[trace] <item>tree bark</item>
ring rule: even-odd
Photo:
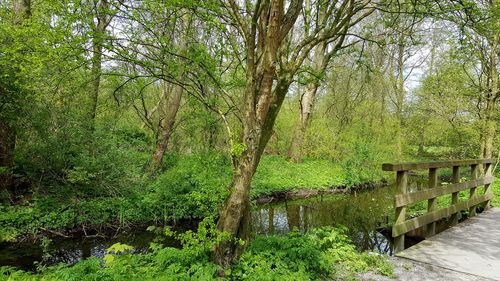
[[[289,161],[296,163],[300,162],[300,159],[303,154],[302,151],[303,144],[305,139],[305,135],[310,122],[310,118],[314,105],[316,95],[319,85],[317,82],[315,82],[306,85],[304,93],[301,97],[300,102],[300,106],[299,119],[294,131],[292,141],[289,149],[288,156]]]
[[[234,2],[229,3],[234,17],[238,22],[242,31],[245,35],[247,57],[246,72],[246,84],[244,106],[242,144],[244,151],[239,155],[233,154],[233,177],[229,196],[220,211],[220,217],[217,225],[218,230],[229,234],[231,239],[219,243],[212,251],[212,260],[226,268],[239,258],[245,247],[240,241],[248,241],[250,228],[250,191],[251,181],[266,145],[271,135],[274,123],[291,80],[278,79],[277,86],[273,90],[273,82],[276,77],[277,55],[283,40],[293,25],[299,14],[302,1],[296,0],[291,2],[285,15],[283,0],[272,0],[267,3],[261,3],[261,7],[256,8],[255,13],[260,13],[253,16],[254,23],[251,27],[244,25],[240,18],[240,13]],[[287,74],[281,77],[291,78]]]
[[[164,88],[166,99],[165,105],[166,111],[163,122],[162,132],[157,143],[156,149],[153,155],[149,170],[150,175],[154,175],[158,170],[162,162],[171,136],[181,102],[184,89],[180,84],[185,79],[186,71],[182,66],[176,78],[180,83],[172,86],[171,98],[168,94],[168,86],[164,84]],[[185,13],[182,20],[178,46],[181,51],[184,51],[188,48],[187,43],[191,21],[188,13]],[[177,63],[182,64],[182,60]]]
[[[498,80],[499,80],[497,68],[498,60],[498,45],[500,40],[500,36],[497,34],[490,39],[490,47],[489,62],[482,62],[486,65],[488,65],[487,84],[486,103],[484,115],[484,124],[481,148],[481,158],[492,158],[493,150],[493,144],[496,133],[496,126],[495,115],[497,114],[498,108],[496,104],[500,98],[500,93]]]
[[[107,27],[111,20],[111,16],[109,13],[110,5],[108,0],[94,0],[94,6],[96,11],[95,15],[96,23],[93,27],[92,50],[92,58],[91,60],[92,64],[91,68],[92,86],[90,101],[91,102],[90,109],[90,126],[92,133],[95,129],[95,121],[97,110],[101,79],[102,69],[102,59],[104,39]]]
[[[166,105],[166,112],[161,135],[152,158],[152,161],[150,165],[149,171],[151,175],[155,174],[161,165],[165,153],[172,133],[178,111],[180,107],[183,92],[183,88],[179,85],[175,85],[172,90],[170,99],[167,96]],[[168,91],[166,84],[164,87],[164,91]]]
[[[14,25],[18,25],[22,24],[24,20],[28,19],[31,15],[31,0],[14,0],[12,4],[13,12],[13,19],[12,21]]]
[[[251,155],[255,155],[256,151],[247,151],[247,156],[242,158],[237,168],[238,170],[233,174],[232,189],[231,193],[220,212],[220,217],[217,226],[219,230],[229,233],[233,238],[230,240],[223,241],[212,251],[212,259],[220,265],[227,267],[241,255],[245,247],[240,244],[238,240],[248,241],[250,230],[250,188],[251,180],[254,173],[254,169],[255,165]]]
[[[403,153],[403,125],[403,113],[404,101],[405,97],[404,80],[404,54],[405,46],[401,41],[397,47],[397,78],[395,82],[396,105],[396,115],[397,119],[396,130],[396,149],[398,158],[401,158]]]
[[[310,118],[314,107],[317,92],[320,85],[320,81],[326,70],[329,60],[333,55],[341,46],[345,37],[344,34],[330,52],[327,54],[327,43],[322,43],[316,46],[313,55],[311,66],[315,73],[312,81],[305,86],[305,90],[300,98],[299,119],[294,130],[292,141],[288,153],[288,160],[295,163],[299,163],[303,154],[302,150],[305,137],[310,122]],[[325,15],[327,6],[320,6],[319,16],[318,20],[323,24],[327,19]],[[310,2],[306,3],[306,10],[309,8]]]
[[[235,163],[233,171],[233,178],[230,190],[230,194],[220,211],[220,216],[217,226],[219,230],[230,234],[233,239],[221,242],[212,252],[212,258],[217,264],[227,267],[233,262],[238,259],[245,249],[245,244],[238,243],[239,240],[248,241],[250,230],[250,191],[251,181],[266,146],[272,134],[272,129],[291,82],[291,76],[287,74],[279,76],[276,88],[270,94],[267,105],[262,105],[268,108],[266,111],[254,111],[253,107],[245,110],[243,144],[246,148],[242,155],[233,160]],[[271,79],[262,79],[268,83],[263,83],[261,88],[256,88],[265,91],[271,89],[273,82]],[[248,96],[247,105],[253,103],[253,96]],[[268,73],[268,75],[274,75],[274,71]],[[261,113],[266,112],[265,116]]]

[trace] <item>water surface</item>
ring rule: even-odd
[[[253,229],[258,234],[283,234],[295,229],[303,232],[321,226],[342,226],[347,227],[347,234],[359,250],[375,251],[386,254],[392,254],[390,239],[383,234],[389,218],[393,213],[393,187],[390,186],[367,191],[341,195],[318,196],[306,199],[294,200],[260,206],[252,213]]]

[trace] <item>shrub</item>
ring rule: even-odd
[[[224,198],[230,181],[231,171],[229,160],[223,156],[214,154],[206,154],[202,155],[194,155],[179,157],[176,161],[174,165],[170,167],[155,180],[148,188],[149,194],[142,199],[144,205],[150,206],[156,218],[166,220],[196,217],[197,218],[214,215],[218,206]]]

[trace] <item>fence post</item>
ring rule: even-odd
[[[397,171],[397,177],[396,181],[397,185],[397,194],[403,194],[407,192],[407,171]],[[395,218],[395,224],[401,223],[406,220],[406,206],[402,206],[400,207],[396,207]],[[405,234],[400,235],[394,238],[394,252],[398,252],[404,250]]]
[[[452,183],[459,183],[460,181],[460,166],[453,166],[453,172],[452,179]],[[452,194],[451,205],[454,205],[458,203],[458,198],[459,200],[458,193],[459,192],[455,192],[453,193]],[[458,213],[454,213],[451,217],[451,225],[453,226],[457,224],[458,224]]]
[[[492,163],[486,163],[485,166],[485,172],[484,177],[488,177],[492,176]],[[485,184],[484,187],[484,194],[487,194],[491,192],[490,188],[491,184]],[[485,210],[489,209],[490,205],[490,200],[489,200],[484,203],[484,210]]]
[[[477,164],[473,164],[472,166],[471,164],[471,180],[477,180],[478,176],[477,177],[478,171],[478,166]],[[470,189],[470,195],[469,199],[472,199],[476,197],[476,195],[477,187],[474,187]],[[476,215],[476,206],[471,206],[469,209],[469,216],[472,217]]]
[[[429,189],[438,187],[437,186],[437,169],[435,168],[430,168],[429,171]],[[434,211],[437,209],[437,205],[436,198],[430,198],[432,199],[428,199],[428,203],[427,212],[429,213]],[[427,226],[426,236],[430,236],[435,235],[436,229],[436,222],[433,222],[428,225]]]

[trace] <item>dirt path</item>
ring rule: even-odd
[[[407,259],[394,257],[390,257],[389,260],[394,266],[394,270],[395,276],[392,278],[379,275],[372,273],[366,273],[358,276],[359,279],[367,281],[392,281],[396,280],[407,281],[417,281],[421,280],[438,281],[491,281],[491,279],[487,279],[480,277],[458,272],[427,264],[415,262]]]

